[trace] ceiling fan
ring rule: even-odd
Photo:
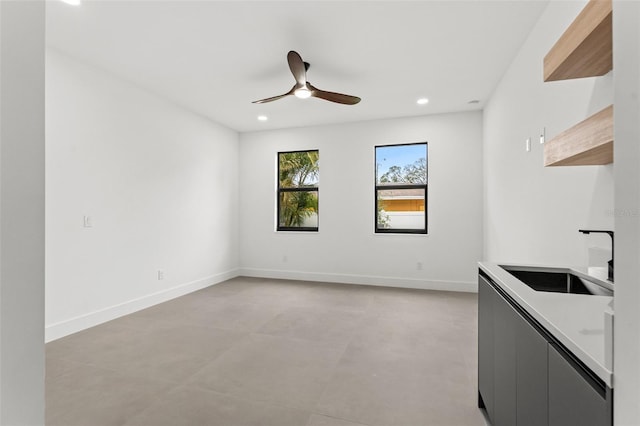
[[[300,55],[294,51],[290,51],[287,56],[288,64],[296,82],[289,92],[281,95],[268,98],[252,102],[258,104],[270,102],[277,100],[290,95],[303,99],[314,97],[342,104],[351,105],[355,105],[362,100],[358,97],[332,92],[325,91],[318,89],[306,80],[306,72],[309,68],[309,64],[303,61]]]

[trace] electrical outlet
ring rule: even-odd
[[[164,278],[164,271],[162,270],[158,270],[157,273],[157,279],[159,280],[163,280]]]
[[[93,222],[91,216],[84,216],[83,219],[83,226],[86,228],[90,228],[93,226]]]

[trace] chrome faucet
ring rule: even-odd
[[[612,258],[608,262],[608,280],[612,282],[614,281],[614,231],[600,230],[585,230],[581,229],[578,231],[584,234],[597,233],[604,233],[608,234],[611,238],[612,242]]]

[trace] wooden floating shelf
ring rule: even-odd
[[[587,77],[601,76],[609,72],[613,68],[612,53],[612,0],[591,0],[564,33],[544,58],[544,81],[553,81]]]
[[[613,162],[613,104],[563,132],[544,144],[544,166],[606,165]]]

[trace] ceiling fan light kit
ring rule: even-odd
[[[310,90],[306,87],[302,87],[295,90],[294,93],[295,96],[300,99],[306,99],[312,96],[312,94]]]
[[[277,100],[290,95],[293,95],[301,99],[306,99],[310,97],[314,97],[337,103],[348,105],[354,105],[362,101],[359,97],[338,93],[325,91],[318,89],[306,80],[306,72],[310,65],[304,62],[299,54],[294,51],[290,51],[287,56],[288,64],[296,82],[288,93],[252,102],[258,104],[270,102]]]

